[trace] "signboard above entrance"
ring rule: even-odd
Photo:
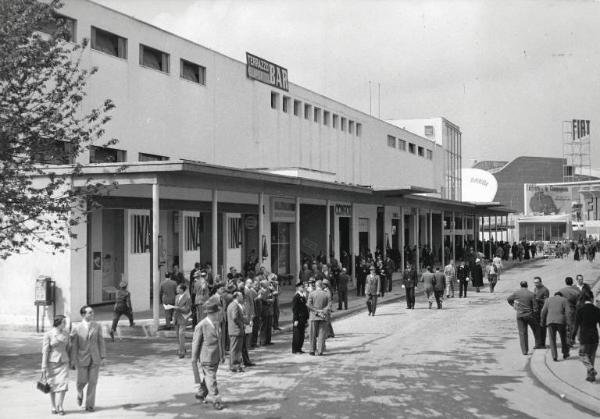
[[[284,68],[268,61],[253,55],[247,52],[246,54],[247,60],[247,77],[286,91],[289,91],[288,82],[288,71]]]

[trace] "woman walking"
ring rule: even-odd
[[[69,351],[69,335],[65,329],[66,321],[64,315],[57,315],[54,320],[52,329],[44,334],[43,338],[42,359],[42,373],[50,386],[51,410],[52,414],[57,414],[64,415],[63,404],[65,394],[68,389]]]

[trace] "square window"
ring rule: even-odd
[[[160,71],[165,73],[169,73],[169,54],[153,48],[140,44],[140,65]]]
[[[340,127],[341,131],[346,131],[346,118],[344,117],[341,118],[341,123]]]
[[[329,125],[330,116],[330,112],[328,111],[324,111],[323,114],[323,124],[327,126],[328,125]]]
[[[390,135],[388,135],[387,138],[387,143],[388,147],[395,148],[396,148],[396,138]]]
[[[311,112],[311,105],[307,104],[305,104],[304,107],[304,118],[308,120],[309,118],[310,120]]]
[[[169,160],[169,158],[165,156],[151,154],[145,153],[138,153],[138,161],[142,162],[149,161],[165,161]]]
[[[189,61],[180,58],[180,77],[187,80],[203,85],[205,85],[205,74],[206,70],[205,67],[199,65]]]
[[[127,39],[112,33],[92,26],[91,29],[91,48],[108,54],[117,57],[127,59]]]
[[[333,114],[332,121],[332,128],[337,128],[338,124],[339,116],[335,114]]]
[[[424,157],[424,148],[420,146],[418,148],[418,156],[423,157]]]
[[[354,130],[354,121],[349,121],[348,130],[350,134],[353,134]]]
[[[412,143],[409,143],[409,152],[413,154],[417,153],[416,152],[416,145]]]
[[[424,133],[426,137],[434,137],[434,127],[430,125],[426,125],[424,128]]]
[[[398,139],[398,148],[403,151],[406,151],[406,141],[401,139]]]
[[[314,122],[319,123],[320,121],[320,112],[321,112],[320,108],[315,107],[314,110]]]
[[[278,107],[279,94],[275,92],[271,92],[271,108],[276,110]]]
[[[301,102],[297,100],[294,100],[293,108],[293,112],[295,116],[299,116],[301,107]]]
[[[289,107],[291,98],[287,96],[283,96],[282,109],[284,113],[289,113]]]
[[[362,125],[361,123],[357,123],[356,126],[356,136],[359,137],[362,135]]]

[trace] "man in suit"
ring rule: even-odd
[[[342,310],[342,304],[344,305],[344,309],[347,310],[348,308],[348,284],[351,280],[350,276],[347,274],[347,270],[345,267],[341,269],[341,273],[338,276],[337,284],[338,302],[338,310]]]
[[[321,279],[315,282],[316,289],[309,294],[307,302],[307,307],[309,311],[310,335],[311,346],[310,355],[322,355],[324,350],[325,342],[327,335],[327,325],[330,314],[330,306],[329,293],[323,290]],[[318,337],[318,346],[317,343],[317,335]]]
[[[566,277],[565,282],[566,286],[559,290],[563,296],[567,299],[568,306],[567,315],[567,336],[570,346],[573,346],[575,342],[575,336],[574,332],[576,319],[576,306],[579,296],[580,292],[578,288],[573,285],[573,277]]]
[[[307,299],[305,296],[305,289],[304,282],[299,281],[296,285],[296,292],[292,300],[293,327],[292,348],[292,354],[301,353],[305,353],[302,349],[304,343],[304,339],[306,326],[309,316],[309,311],[307,307]]]
[[[549,333],[549,338],[551,353],[554,361],[557,361],[558,353],[557,355],[556,333],[560,336],[563,359],[567,359],[569,356],[569,346],[566,335],[566,320],[567,302],[566,300],[559,291],[554,294],[555,295],[546,299],[541,312],[541,328],[548,327]]]
[[[94,320],[94,310],[88,305],[81,307],[80,312],[83,321],[73,328],[71,335],[71,368],[76,368],[77,372],[77,402],[80,407],[83,402],[83,391],[87,384],[85,410],[87,411],[94,411],[95,407],[95,400],[96,388],[101,364],[106,355],[105,349],[105,345],[101,327]]]
[[[469,273],[468,269],[464,261],[460,261],[459,265],[456,270],[456,275],[459,285],[459,298],[467,298],[468,277]]]
[[[273,305],[274,301],[271,289],[268,280],[262,280],[260,283],[260,289],[258,293],[258,297],[261,301],[261,305],[259,341],[261,346],[272,345],[271,339],[272,333],[273,316],[274,312]]]
[[[417,273],[414,267],[409,261],[406,265],[406,268],[403,273],[403,282],[402,286],[405,288],[406,297],[407,309],[414,309],[415,301],[415,289],[417,285],[418,280]]]
[[[545,304],[546,300],[550,297],[550,293],[547,287],[542,284],[542,279],[537,276],[534,279],[534,292],[537,304],[539,310],[542,310]],[[538,311],[538,321],[540,324],[540,341],[541,345],[545,346],[546,338],[547,327],[542,326],[542,324],[549,324],[547,323],[543,323],[540,318],[541,311]]]
[[[366,279],[365,290],[367,298],[367,305],[369,313],[367,314],[374,316],[376,311],[377,306],[377,302],[380,291],[381,286],[380,277],[376,274],[376,270],[375,266],[371,265],[370,269],[369,267],[370,272]]]
[[[231,372],[243,372],[242,363],[242,348],[245,328],[243,303],[244,299],[243,295],[239,290],[233,293],[234,298],[227,308],[228,328],[228,332],[230,344],[230,356],[229,367]]]
[[[520,345],[523,355],[527,355],[529,347],[528,344],[528,327],[531,328],[535,338],[536,344],[535,348],[539,348],[542,346],[539,342],[539,325],[537,321],[537,315],[538,307],[535,298],[535,294],[527,289],[528,285],[526,281],[520,281],[520,289],[511,294],[507,299],[508,303],[516,310],[516,318],[520,341]]]
[[[593,305],[593,295],[587,293],[584,298],[584,304],[576,311],[576,322],[574,332],[574,336],[579,329],[579,337],[580,345],[579,356],[587,371],[587,381],[592,382],[596,381],[597,372],[594,367],[599,340],[598,328],[600,325],[600,308]]]
[[[177,293],[177,284],[172,278],[168,277],[161,283],[159,295],[159,300],[161,304],[166,305],[175,305],[175,297]],[[173,309],[165,309],[165,328],[170,329],[173,316]]]
[[[184,358],[186,352],[185,347],[185,330],[187,325],[187,321],[191,313],[191,298],[188,292],[185,283],[181,283],[176,287],[177,295],[175,300],[174,309],[175,316],[174,323],[179,344],[178,353],[179,358]]]
[[[427,266],[421,277],[421,281],[424,285],[424,290],[428,301],[429,309],[433,308],[432,307],[433,301],[435,295],[434,292],[434,286],[435,280],[434,275],[431,271],[431,267]]]
[[[437,309],[442,309],[442,301],[445,289],[446,289],[446,281],[444,273],[440,271],[440,267],[438,266],[435,273],[433,274],[434,278],[434,294],[437,306]]]
[[[214,398],[213,405],[218,411],[224,408],[221,399],[217,383],[217,372],[220,362],[224,362],[224,357],[225,353],[220,336],[221,331],[219,325],[219,298],[209,298],[204,307],[204,310],[208,315],[196,325],[193,336],[192,347],[192,365],[196,384],[199,384],[199,390],[195,397],[203,402],[210,392]],[[198,369],[199,362],[204,376],[201,379]]]
[[[451,297],[454,298],[454,282],[456,279],[456,271],[454,263],[454,260],[450,260],[448,265],[444,266],[444,274],[446,278],[447,289],[446,293],[446,297],[449,298]]]

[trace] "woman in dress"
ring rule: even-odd
[[[63,404],[65,394],[68,389],[68,382],[69,360],[68,350],[69,346],[69,336],[65,328],[66,323],[65,316],[61,315],[57,315],[54,320],[53,327],[50,331],[46,332],[43,337],[42,360],[42,373],[50,386],[50,395],[53,414],[57,414],[64,415]]]

